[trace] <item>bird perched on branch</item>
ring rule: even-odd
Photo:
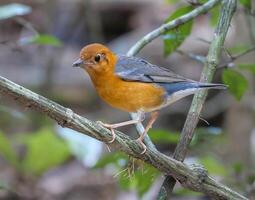
[[[144,113],[151,113],[151,117],[147,125],[143,134],[137,139],[144,149],[142,153],[146,152],[146,145],[143,143],[144,137],[155,121],[157,119],[159,110],[180,99],[196,92],[202,89],[223,89],[226,87],[221,84],[202,83],[185,78],[167,69],[152,64],[140,58],[114,54],[112,51],[103,45],[95,43],[86,46],[81,50],[79,59],[73,63],[73,67],[80,67],[86,70],[90,77],[99,95],[102,99],[113,107],[123,111],[138,114],[138,118],[131,120],[115,124],[106,124],[102,123],[102,125],[110,129],[112,134],[113,138],[110,142],[114,142],[115,136],[114,129],[119,127],[138,123],[144,121]]]

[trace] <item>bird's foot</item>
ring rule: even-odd
[[[145,139],[143,137],[139,137],[139,138],[135,140],[138,142],[139,142],[143,149],[144,150],[140,153],[141,155],[145,153],[147,149],[146,145],[143,143],[143,139]]]
[[[110,130],[112,135],[112,139],[108,142],[110,144],[114,142],[116,137],[116,135],[114,129],[115,128],[116,128],[114,124],[110,124],[104,123],[100,121],[98,121],[99,124],[106,128]]]

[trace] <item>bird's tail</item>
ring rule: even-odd
[[[219,84],[209,83],[198,83],[198,87],[201,88],[216,89],[227,89],[228,86],[223,84]]]
[[[189,94],[193,94],[194,93],[198,90],[203,89],[226,89],[227,87],[227,86],[223,84],[205,83],[192,81],[188,82],[187,80],[187,82],[169,83],[161,83],[160,85],[166,90],[168,95],[171,95],[179,91],[183,91],[183,95],[185,93]]]
[[[227,86],[223,84],[206,83],[191,81],[189,82],[184,82],[174,83],[168,84],[170,83],[164,84],[159,84],[166,90],[167,94],[167,104],[165,105],[168,105],[178,100],[187,96],[195,93],[200,90],[205,89],[226,89],[227,87]]]

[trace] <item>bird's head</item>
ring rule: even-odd
[[[116,61],[116,57],[114,53],[109,49],[103,45],[101,44],[96,43],[85,46],[80,52],[80,56],[78,60],[73,63],[73,67],[80,67],[84,69],[89,72],[106,72],[114,69],[114,68]]]

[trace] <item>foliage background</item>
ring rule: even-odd
[[[120,1],[109,0],[105,1],[66,1],[62,0],[46,1],[7,1],[3,0],[0,7],[0,69],[1,75],[32,89],[92,119],[110,122],[126,120],[128,115],[109,107],[99,99],[86,75],[79,70],[71,68],[72,62],[78,57],[80,48],[88,43],[97,42],[106,43],[115,53],[125,53],[141,36],[162,24],[192,10],[194,6],[185,1],[152,1],[148,0]],[[163,175],[143,163],[133,160],[118,152],[109,152],[106,146],[92,139],[63,128],[41,115],[20,108],[1,95],[0,100],[0,187],[0,198],[5,199],[103,199],[154,199],[163,179]],[[221,68],[217,71],[214,82],[223,82],[229,85],[229,91],[211,91],[201,118],[206,119],[209,125],[201,119],[190,149],[186,163],[202,163],[210,173],[237,190],[254,196],[255,179],[254,162],[255,145],[254,112],[254,75],[255,69],[254,52],[247,53],[236,60],[232,58],[254,46],[255,37],[255,27],[251,1],[241,0],[239,4],[234,20],[229,31],[222,59]],[[201,16],[177,29],[168,32],[161,38],[148,45],[139,55],[153,63],[167,67],[182,75],[197,80],[201,72],[203,56],[207,55],[208,43],[213,35],[213,31],[219,12],[219,7],[215,7],[208,14]],[[191,97],[182,100],[163,110],[150,135],[161,151],[170,154],[174,150],[190,104]],[[197,199],[206,198],[201,194],[188,191],[176,186],[174,199]],[[120,129],[132,137],[137,137],[133,127]]]

